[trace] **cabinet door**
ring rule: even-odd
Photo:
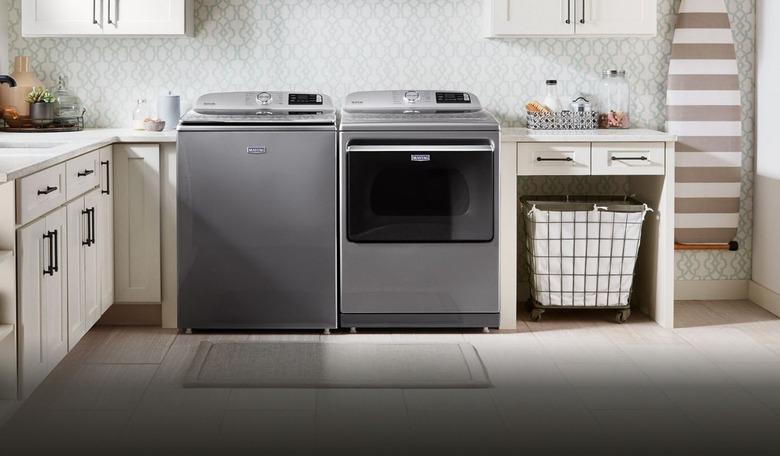
[[[487,13],[489,24],[489,36],[499,37],[504,36],[561,35],[573,35],[575,30],[573,22],[575,10],[574,2],[579,0],[486,0]]]
[[[86,302],[86,292],[84,284],[84,273],[83,268],[85,251],[84,246],[88,239],[88,214],[85,207],[84,197],[67,204],[67,221],[68,233],[67,240],[68,258],[67,262],[68,280],[68,319],[69,349],[73,349],[87,331]]]
[[[104,34],[131,35],[185,35],[191,25],[191,2],[184,0],[106,0]]]
[[[576,18],[575,22],[577,35],[640,35],[655,36],[657,32],[657,0],[574,0],[576,4]]]
[[[87,35],[102,34],[103,0],[22,0],[22,35],[26,37],[42,36]]]
[[[67,235],[64,209],[59,209],[45,218],[18,231],[19,329],[19,356],[20,394],[25,399],[44,380],[49,373],[64,357],[68,351],[66,282],[67,278],[65,264],[67,251],[63,243]]]
[[[98,252],[98,267],[100,279],[100,286],[101,314],[114,304],[114,243],[113,220],[113,186],[114,182],[113,175],[113,152],[111,147],[107,147],[100,150],[101,177],[100,196],[97,211],[97,238],[96,245]]]
[[[114,192],[115,276],[115,301],[119,303],[161,303],[160,203],[160,146],[155,144],[121,144],[114,146],[115,181]]]
[[[82,270],[83,276],[82,281],[84,289],[86,328],[87,332],[97,322],[102,314],[101,307],[100,272],[98,268],[98,244],[107,241],[107,239],[99,239],[97,228],[97,221],[100,216],[98,212],[100,204],[100,190],[95,190],[84,196],[84,203],[87,228],[87,244],[82,246],[84,252]]]
[[[18,322],[19,340],[19,384],[21,396],[25,398],[41,383],[48,373],[47,362],[44,352],[45,343],[44,339],[42,307],[44,271],[50,265],[49,244],[51,238],[43,238],[46,234],[45,219],[18,230],[18,306],[19,318]]]
[[[54,269],[52,274],[43,275],[43,305],[45,341],[47,357],[50,371],[65,357],[69,350],[68,341],[67,272],[66,264],[67,260],[67,251],[65,245],[67,237],[67,228],[66,211],[63,207],[45,217],[46,233],[53,233]]]

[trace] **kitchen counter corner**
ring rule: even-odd
[[[117,143],[175,143],[177,139],[177,131],[154,132],[138,131],[127,129],[88,129],[79,132],[57,133],[0,133],[0,183],[8,182],[21,178],[63,162],[88,152]]]

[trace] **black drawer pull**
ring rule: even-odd
[[[575,160],[574,159],[570,157],[562,158],[549,158],[537,157],[537,161],[539,162],[543,162],[547,161],[552,162],[572,162]]]
[[[40,196],[50,194],[58,190],[58,187],[51,186],[47,186],[46,190],[38,190],[37,194]]]
[[[95,173],[95,171],[93,170],[85,170],[82,172],[78,172],[77,176],[80,177],[85,177]]]
[[[635,157],[622,157],[624,158],[612,156],[611,159],[614,161],[647,161],[650,159],[649,158],[645,156]]]

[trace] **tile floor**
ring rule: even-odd
[[[611,322],[612,313],[548,313],[542,322],[519,321],[516,333],[367,333],[324,336],[313,334],[181,334],[163,329],[96,327],[0,430],[2,454],[213,454],[294,455],[320,454],[403,455],[411,454],[484,455],[502,452],[513,454],[681,454],[773,454],[780,445],[780,319],[747,302],[715,302],[711,303],[678,303],[679,330],[664,330],[639,314],[628,323],[620,326]],[[282,340],[336,343],[470,342],[477,348],[495,385],[492,389],[444,390],[182,389],[179,383],[201,340]]]

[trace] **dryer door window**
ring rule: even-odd
[[[384,146],[349,146],[347,156],[347,237],[349,241],[359,243],[384,243],[491,242],[494,236],[494,166],[493,147],[488,145]]]

